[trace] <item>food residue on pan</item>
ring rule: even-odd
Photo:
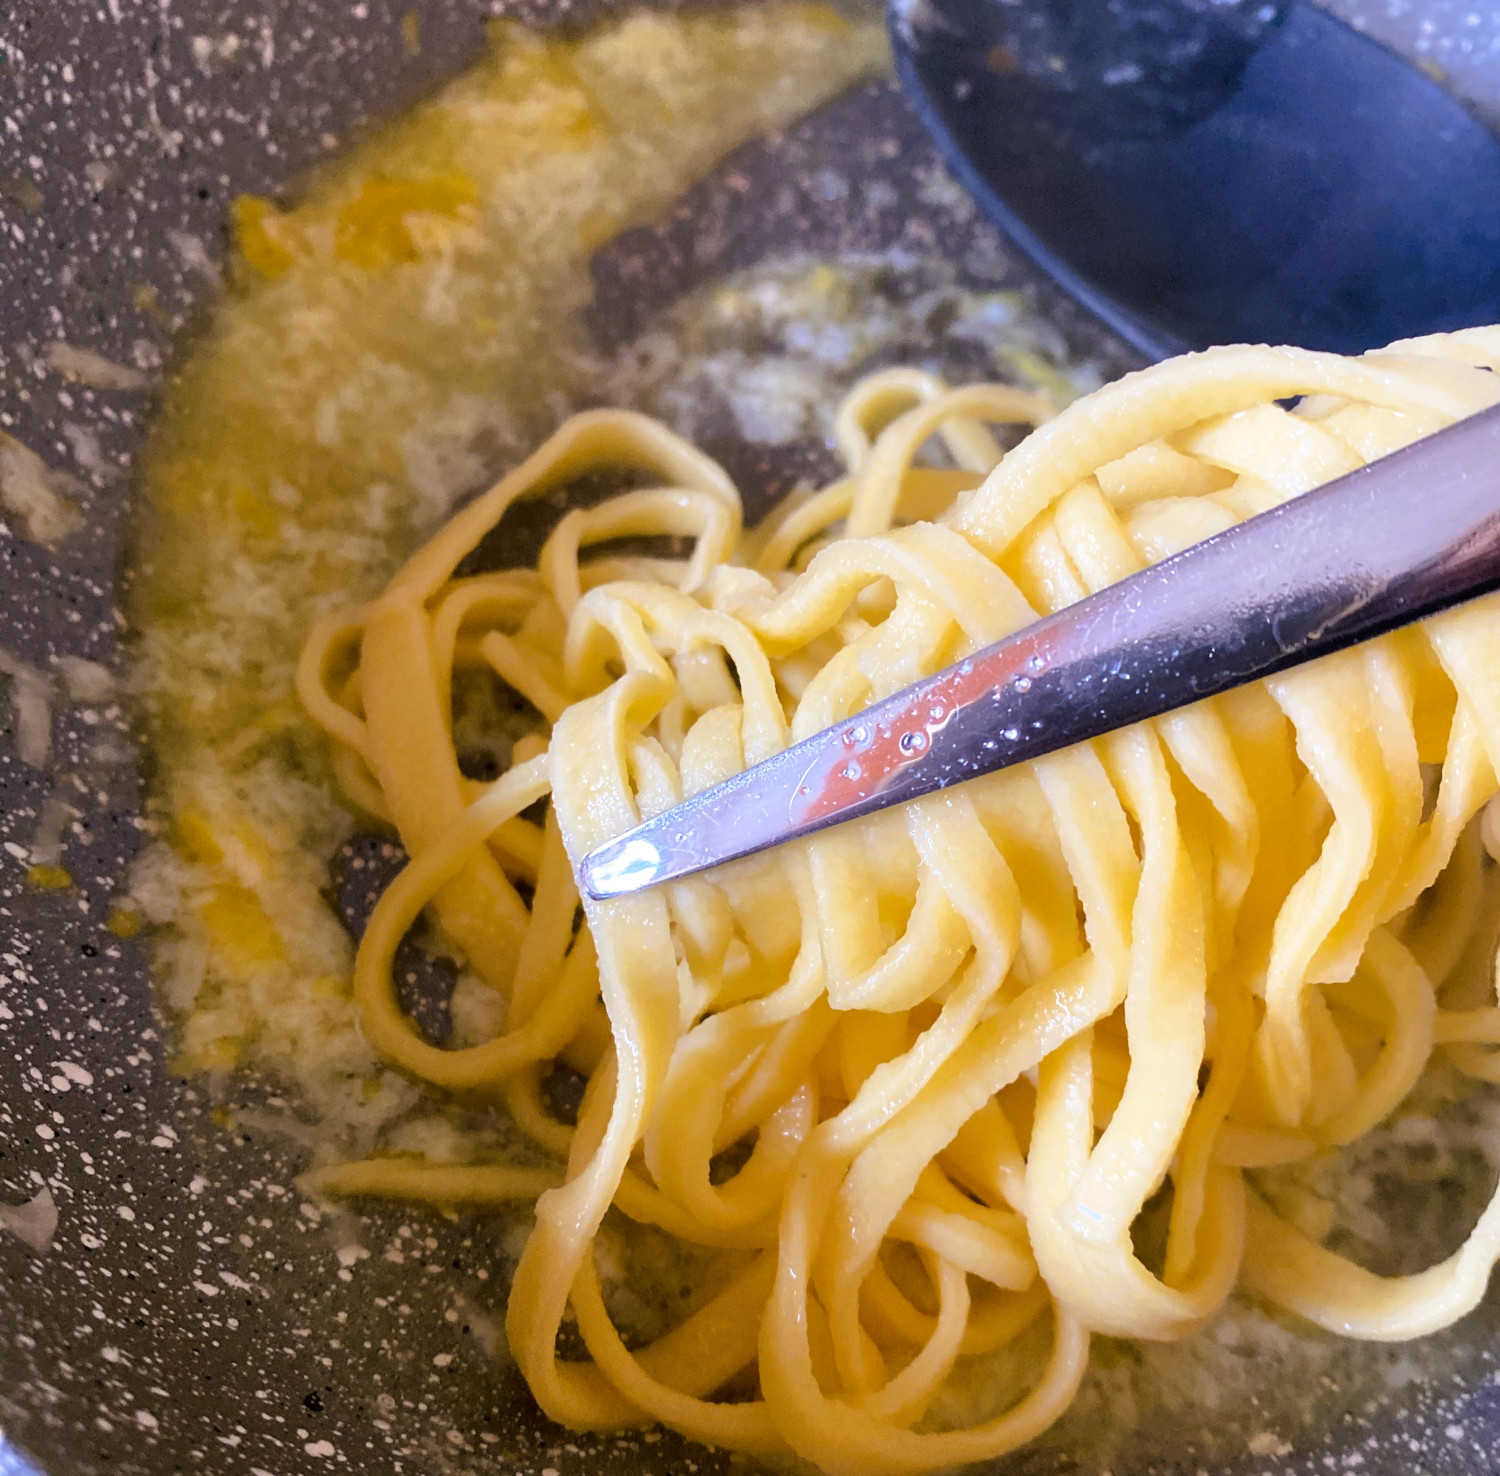
[[[73,500],[77,490],[72,477],[51,467],[32,450],[13,437],[0,432],[0,510],[18,520],[21,533],[26,537],[49,548],[54,547],[80,526],[81,519]]]
[[[0,676],[8,679],[16,740],[16,751],[22,762],[35,769],[44,769],[50,761],[53,683],[45,673],[12,653],[0,649]]]

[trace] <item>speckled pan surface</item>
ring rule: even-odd
[[[542,1421],[505,1362],[488,1357],[518,1222],[468,1218],[450,1223],[389,1210],[329,1217],[295,1194],[296,1144],[217,1127],[207,1097],[168,1076],[141,948],[103,928],[137,844],[140,782],[122,708],[109,697],[71,700],[60,657],[116,664],[123,636],[118,582],[133,456],[174,336],[216,288],[226,202],[239,190],[274,191],[368,120],[401,107],[480,52],[485,18],[503,8],[469,0],[7,0],[0,32],[0,427],[72,477],[87,524],[53,554],[0,521],[0,648],[55,680],[50,764],[41,770],[20,761],[7,690],[0,718],[0,1206],[51,1193],[59,1223],[45,1256],[0,1229],[0,1473],[324,1472],[707,1473],[727,1463],[667,1437],[576,1439]],[[627,338],[690,283],[794,245],[817,250],[939,244],[965,270],[997,284],[1027,280],[962,200],[918,203],[914,181],[935,163],[898,95],[877,84],[769,144],[752,146],[694,191],[659,229],[634,232],[598,262],[600,339]],[[1500,1471],[1500,1391],[1477,1357],[1469,1390],[1412,1382],[1386,1405],[1242,1455],[1222,1470]],[[1357,12],[1375,33],[1444,67],[1455,89],[1500,118],[1500,10],[1489,0],[1378,0]],[[64,860],[77,886],[49,893],[22,884],[40,812],[51,795],[73,808]],[[504,11],[542,24],[584,17],[568,0],[503,5]],[[819,185],[832,161],[850,178],[884,184],[830,200]],[[105,389],[98,369],[56,356],[59,340],[123,368]],[[420,15],[421,53],[402,46],[402,15]],[[1088,328],[1054,304],[1065,331],[1087,342]],[[1058,1469],[1042,1454],[1012,1469]],[[1204,1467],[1191,1450],[1166,1470]]]

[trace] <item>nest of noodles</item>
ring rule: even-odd
[[[580,1429],[662,1422],[716,1447],[797,1454],[834,1473],[910,1473],[999,1455],[1047,1428],[1073,1397],[1092,1333],[1178,1339],[1202,1327],[1238,1282],[1313,1323],[1359,1338],[1406,1339],[1450,1323],[1478,1302],[1500,1248],[1500,1198],[1450,1259],[1415,1277],[1380,1278],[1326,1249],[1273,1211],[1244,1174],[1360,1138],[1393,1112],[1438,1049],[1473,1076],[1499,1081],[1500,1014],[1488,976],[1458,966],[1486,924],[1489,891],[1477,826],[1500,772],[1500,605],[1493,597],[1252,687],[666,888],[580,909],[569,860],[682,799],[1094,590],[1500,399],[1500,329],[1415,340],[1358,358],[1258,347],[1211,350],[1128,376],[1062,411],[1005,386],[950,387],[915,370],[879,373],[855,388],[837,420],[844,475],[744,534],[737,492],[719,467],[652,420],[609,410],[577,415],[525,463],[455,516],[370,605],[325,623],[309,639],[298,682],[352,803],[397,830],[411,858],[365,932],[355,978],[364,1031],[385,1058],[437,1088],[504,1099],[519,1124],[565,1165],[556,1171],[376,1159],[322,1171],[324,1190],[475,1204],[541,1196],[508,1304],[509,1345],[545,1413]],[[628,1350],[606,1312],[590,1246],[608,1207],[724,1257],[723,1289],[654,1344]],[[402,1013],[390,975],[394,948],[423,910],[509,1004],[504,1032],[467,1050],[435,1048]],[[562,519],[533,568],[455,578],[458,566],[513,502],[600,470],[632,472],[645,485]],[[1051,1350],[1011,1409],[973,1429],[925,1429],[922,1418],[957,1359],[1015,1340],[1041,1314],[1052,1318]],[[486,669],[529,699],[545,725],[493,784],[466,779],[452,740],[454,674]],[[540,1082],[559,1059],[589,1077],[576,1128],[552,1116]],[[1164,1249],[1145,1262],[1131,1232],[1152,1196],[1169,1205]],[[663,535],[692,541],[682,560],[621,554],[618,540]],[[589,1359],[559,1361],[558,1330],[571,1310]],[[1003,456],[991,425],[1038,426]],[[551,794],[543,825],[524,813]]]

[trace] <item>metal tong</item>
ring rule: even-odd
[[[1499,404],[1199,544],[1045,618],[662,813],[590,853],[579,866],[579,884],[592,898],[604,900],[687,875],[1180,708],[1408,624],[1500,587],[1500,409]]]

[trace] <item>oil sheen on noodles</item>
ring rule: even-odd
[[[948,387],[921,371],[885,371],[858,385],[837,420],[844,476],[744,533],[738,492],[718,466],[655,422],[626,412],[585,412],[445,526],[372,603],[316,630],[299,671],[303,700],[331,737],[348,798],[397,831],[412,860],[379,903],[358,954],[355,988],[367,1037],[392,1062],[435,1087],[507,1101],[517,1121],[566,1166],[553,1171],[377,1159],[324,1171],[324,1190],[476,1205],[540,1196],[507,1311],[509,1346],[546,1414],[578,1429],[662,1423],[720,1448],[800,1455],[832,1473],[911,1473],[996,1456],[1039,1434],[1066,1408],[1084,1371],[1090,1334],[1170,1340],[1199,1330],[1238,1283],[1324,1328],[1367,1340],[1419,1337],[1474,1307],[1500,1250],[1500,1198],[1453,1256],[1419,1275],[1382,1279],[1305,1236],[1249,1185],[1245,1174],[1359,1138],[1393,1112],[1438,1049],[1473,1076],[1500,1081],[1500,1017],[1487,972],[1455,1000],[1455,963],[1482,924],[1480,818],[1500,773],[1500,603],[1492,598],[1249,689],[668,888],[580,908],[569,860],[656,812],[983,645],[1173,552],[1500,399],[1500,329],[1402,343],[1357,359],[1262,346],[1217,349],[1137,373],[1062,410],[1005,386]],[[591,1246],[608,1207],[723,1256],[714,1296],[654,1344],[629,1350],[607,1313]],[[503,1034],[461,1051],[432,1047],[401,1010],[392,977],[393,950],[423,910],[509,1004]],[[485,785],[462,775],[451,736],[452,675],[485,666],[530,699],[551,732],[520,742],[511,771]],[[511,504],[599,470],[631,473],[638,488],[562,518],[535,567],[459,578],[455,571]],[[1003,1347],[1046,1317],[1051,1346],[1007,1410],[969,1429],[934,1429],[923,1417],[957,1359]],[[539,1084],[558,1059],[589,1077],[576,1128],[556,1119]],[[1164,1251],[1141,1259],[1131,1234],[1146,1202],[1169,1207]],[[621,556],[618,539],[673,534],[690,557]],[[589,1358],[560,1361],[557,1333],[570,1308]],[[991,426],[1037,426],[1003,458]],[[935,436],[946,466],[916,464]],[[544,825],[523,814],[550,793]]]

